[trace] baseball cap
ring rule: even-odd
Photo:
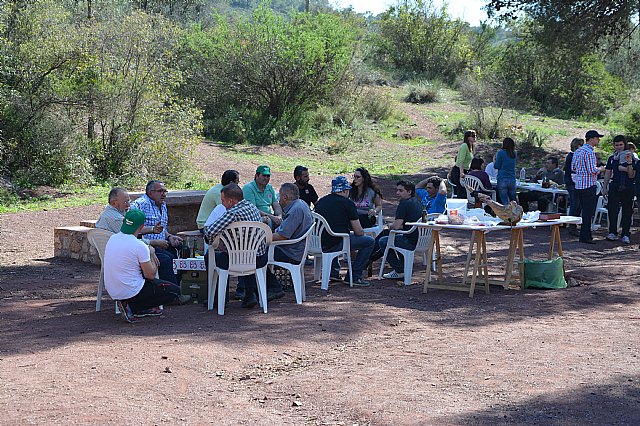
[[[585,139],[586,140],[596,137],[600,138],[604,136],[604,135],[595,130],[590,130],[586,132]]]
[[[338,176],[332,180],[332,193],[340,192],[342,191],[351,189],[351,187],[346,177],[344,176]]]
[[[256,174],[261,174],[270,176],[271,174],[270,167],[266,165],[259,165],[256,170]]]
[[[121,228],[121,232],[125,234],[133,234],[145,221],[146,217],[145,213],[141,210],[137,209],[130,209],[125,215]]]

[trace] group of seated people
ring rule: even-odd
[[[397,182],[396,193],[399,203],[394,222],[376,238],[365,234],[365,229],[375,225],[377,215],[381,214],[382,194],[366,169],[358,167],[350,184],[345,175],[333,178],[330,193],[320,199],[310,182],[307,167],[297,166],[294,171],[295,182],[282,184],[277,195],[270,182],[271,172],[267,165],[257,167],[253,181],[239,187],[240,173],[234,170],[224,171],[221,182],[209,190],[204,197],[195,222],[207,242],[211,243],[231,224],[238,221],[260,221],[269,225],[273,230],[272,239],[276,241],[300,238],[313,224],[312,205],[316,213],[324,217],[332,230],[338,233],[350,233],[351,250],[358,252],[352,266],[353,276],[344,278],[357,286],[369,286],[363,275],[369,265],[382,256],[388,241],[389,230],[411,229],[406,223],[419,221],[424,213],[444,213],[447,191],[443,180],[435,176],[427,178],[417,184],[404,180]],[[188,303],[189,295],[180,295],[179,278],[173,271],[173,263],[183,242],[179,236],[170,234],[167,229],[168,217],[166,203],[167,190],[161,181],[153,180],[147,184],[144,195],[130,203],[127,191],[122,188],[113,188],[109,194],[109,203],[96,223],[96,227],[108,230],[119,236],[108,240],[104,255],[105,285],[108,292],[117,302],[123,318],[129,322],[144,316],[156,316],[162,314],[159,305]],[[258,304],[255,274],[239,278],[236,293],[244,308],[252,308]],[[279,246],[274,249],[274,260],[289,263],[301,263],[304,251],[305,241],[295,244]],[[267,274],[267,300],[273,300],[285,296],[281,284],[272,273]],[[403,278],[403,262],[391,251],[387,259],[393,270],[384,278]],[[323,233],[321,241],[323,251],[339,251],[342,247],[342,239]],[[396,237],[395,244],[401,248],[414,249],[417,242],[417,232]],[[228,268],[229,261],[227,251],[215,248],[216,267]],[[263,246],[258,249],[256,265],[259,269],[267,264],[267,249]],[[337,258],[331,267],[331,281],[341,281]]]

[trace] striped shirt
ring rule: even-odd
[[[575,189],[585,189],[596,185],[599,169],[596,165],[596,158],[594,149],[590,144],[585,144],[577,149],[574,154],[571,165],[572,174],[572,178],[575,184]]]
[[[99,218],[96,223],[95,228],[107,230],[111,232],[116,233],[120,232],[121,227],[124,219],[124,213],[110,205],[107,205]]]
[[[217,235],[221,233],[231,224],[238,221],[249,221],[262,222],[260,211],[258,209],[255,205],[248,201],[243,199],[229,209],[217,220],[204,228],[204,235],[206,236],[208,243],[211,243]],[[266,244],[263,243],[257,252],[258,257],[262,255],[266,252]]]
[[[130,209],[140,209],[145,213],[146,217],[144,224],[145,226],[154,227],[159,221],[163,228],[162,232],[158,234],[151,233],[146,235],[145,238],[152,240],[163,240],[167,238],[167,230],[168,216],[166,204],[165,202],[159,208],[156,203],[156,202],[152,200],[145,194],[140,197],[131,203]]]

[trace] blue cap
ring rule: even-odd
[[[338,176],[332,180],[332,193],[340,192],[351,189],[351,185],[348,182],[347,178],[344,176]]]

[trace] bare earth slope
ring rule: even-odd
[[[0,424],[244,424],[277,425],[287,424],[376,425],[399,424],[540,424],[567,425],[640,423],[640,280],[636,228],[630,246],[604,241],[586,248],[562,230],[566,265],[573,286],[561,291],[507,290],[493,286],[489,295],[479,291],[472,300],[464,293],[435,290],[423,295],[421,286],[402,287],[392,280],[374,281],[371,288],[352,288],[334,283],[326,293],[307,276],[308,301],[297,306],[292,293],[269,305],[269,314],[244,310],[233,300],[222,318],[198,305],[168,306],[163,317],[144,319],[132,326],[116,318],[111,301],[105,296],[101,313],[94,312],[99,267],[74,261],[53,259],[53,227],[98,216],[101,205],[63,210],[0,215],[0,319],[4,327],[0,337]],[[469,235],[450,233],[444,237],[445,270],[461,276]],[[216,147],[202,145],[202,165],[214,176],[231,166],[241,169],[244,183],[252,177],[255,164],[232,165]],[[496,233],[489,238],[491,270],[501,272],[509,235]],[[549,238],[548,228],[525,233],[527,255],[543,258]],[[393,215],[393,182],[382,182],[387,200],[385,215]],[[326,192],[329,177],[313,177],[319,192]],[[274,174],[274,184],[291,179],[285,174]],[[416,266],[416,282],[423,278],[423,268]]]

